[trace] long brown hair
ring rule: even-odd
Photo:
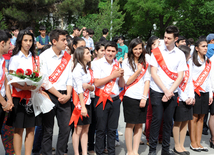
[[[78,62],[79,63],[83,66],[83,68],[85,73],[87,73],[87,69],[91,69],[91,62],[88,62],[86,67],[86,65],[85,65],[83,61],[84,55],[86,49],[89,50],[89,48],[85,47],[80,47],[76,48],[76,49],[74,53],[73,63],[74,63],[73,71],[76,66]]]
[[[132,62],[134,62],[134,57],[135,57],[133,53],[133,51],[134,47],[135,47],[140,44],[142,45],[142,52],[138,60],[138,63],[143,63],[144,69],[146,65],[145,56],[145,54],[146,52],[144,48],[144,45],[141,39],[137,38],[136,38],[132,40],[129,45],[128,54],[128,61],[133,71],[134,72],[135,72],[136,66],[136,64]]]

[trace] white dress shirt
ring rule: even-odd
[[[27,57],[20,51],[16,54],[17,55],[12,56],[9,63],[9,70],[11,70],[15,71],[20,68],[24,70],[25,72],[27,68],[28,69],[29,69],[33,71],[32,57],[32,53],[30,51]],[[21,91],[21,89],[15,88],[17,91]]]
[[[173,50],[169,51],[164,44],[164,45],[158,47],[160,50],[164,60],[167,66],[170,71],[176,73],[187,70],[186,58],[185,57],[184,53],[176,47],[173,48]],[[174,82],[175,81],[168,77],[168,76],[162,69],[157,62],[153,54],[154,53],[152,53],[150,61],[150,65],[156,67],[157,67],[157,74],[160,78],[163,83],[167,89],[170,89]],[[151,78],[150,88],[157,92],[163,93],[163,90],[157,85],[153,79],[154,78]],[[173,92],[177,92],[178,91],[177,89]]]
[[[178,89],[179,101],[183,101],[184,102],[189,98],[193,98],[195,97],[194,92],[194,88],[192,78],[192,61],[190,58],[188,62],[189,68],[189,77],[186,88],[185,87],[184,93],[179,87]],[[185,77],[185,72],[184,75]]]
[[[0,79],[2,79],[3,71],[2,67],[3,63],[5,60],[3,56],[0,58]],[[3,81],[3,83],[2,87],[0,91],[1,92],[1,96],[4,97],[5,95],[5,83],[4,85],[5,81]],[[6,66],[5,65],[5,67],[6,67]]]
[[[57,67],[61,62],[62,58],[64,54],[64,50],[63,52],[62,50],[58,58],[58,56],[57,56],[51,47],[40,54],[39,59],[40,57],[40,72],[48,77],[54,72]],[[67,90],[67,87],[65,86],[69,85],[72,86],[72,71],[71,73],[72,68],[72,64],[71,60],[70,60],[63,72],[59,78],[55,83],[51,84],[51,82],[50,82],[44,86],[46,90],[50,89],[52,86],[57,90]]]
[[[91,79],[90,71],[88,69],[87,71],[87,75],[85,72],[82,65],[78,63],[77,64],[73,71],[73,79],[72,77],[73,81],[73,87],[76,92],[77,92],[78,96],[79,94],[84,92],[86,90],[84,90],[82,85],[84,84],[82,83],[89,83]],[[86,105],[90,105],[91,103],[90,94],[89,92],[89,97],[86,103]]]
[[[124,96],[127,96],[131,98],[141,100],[143,95],[144,89],[144,85],[145,87],[144,83],[147,81],[150,81],[151,77],[151,74],[149,73],[150,67],[151,66],[149,66],[146,72],[142,78],[137,82],[139,83],[137,83],[132,86],[126,91]],[[134,73],[128,61],[128,58],[123,61],[122,67],[124,70],[124,79],[126,84],[128,80],[137,70],[137,66],[136,64],[136,68]]]
[[[198,61],[201,65],[200,67],[195,65],[193,62],[192,69],[192,78],[195,82],[199,76],[204,69],[205,69],[205,65],[207,60],[207,57],[205,57],[205,61],[203,63],[200,59],[198,55]],[[207,92],[209,92],[209,98],[213,98],[213,96],[211,86],[211,78],[210,80],[211,76],[210,76],[212,69],[212,65],[211,68],[210,72],[207,77],[203,83],[200,87]],[[205,92],[201,90],[200,90],[198,91],[203,92]]]
[[[112,71],[113,65],[116,63],[113,59],[113,63],[111,64],[108,63],[105,57],[104,55],[104,57],[96,61],[96,63],[94,63],[92,67],[94,68],[92,68],[93,70],[95,80],[96,78],[99,79],[104,78],[108,76],[110,76],[110,75]],[[110,95],[111,97],[115,97],[115,96],[119,95],[119,86],[118,84],[119,78],[117,78],[113,87],[112,92],[116,95]],[[105,85],[101,86],[97,88],[104,89]]]

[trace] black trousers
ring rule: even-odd
[[[162,93],[160,93],[150,89],[150,93],[152,109],[153,113],[152,114],[152,118],[150,130],[149,144],[150,144],[149,152],[153,152],[157,150],[156,149],[159,133],[160,128],[162,120],[162,116],[163,118],[163,125],[162,150],[166,152],[170,151],[169,150],[170,142],[170,138],[172,126],[172,122],[176,106],[177,106],[177,100],[178,94],[176,93],[174,93],[175,97],[174,95],[168,102],[162,102],[162,97],[165,95]]]
[[[88,151],[92,151],[93,150],[94,152],[94,138],[96,126],[96,118],[95,111],[94,98],[91,98],[91,105],[92,103],[91,109],[92,107],[91,114],[91,122],[88,133]]]
[[[1,132],[4,120],[5,116],[5,111],[3,111],[1,104],[0,107],[0,134],[1,136]]]
[[[96,152],[97,155],[103,155],[104,147],[104,138],[106,134],[106,128],[107,130],[107,143],[108,155],[115,155],[115,141],[116,131],[118,126],[118,122],[120,111],[120,105],[121,101],[120,101],[119,97],[115,97],[114,99],[113,97],[113,104],[111,101],[107,100],[104,111],[103,108],[103,103],[99,104],[95,109],[97,123],[96,126],[96,142],[95,146]],[[94,103],[96,104],[99,98],[96,95]]]
[[[56,116],[59,128],[58,138],[57,142],[56,151],[56,155],[64,155],[67,145],[71,128],[69,125],[69,123],[71,116],[71,100],[69,99],[67,103],[63,104],[62,104],[59,102],[57,97],[48,92],[47,92],[50,98],[55,105],[54,109],[53,109],[49,112],[45,114],[43,114],[43,123],[44,133],[42,143],[42,155],[52,155],[52,141],[53,133],[54,121],[54,117]],[[66,94],[68,92],[64,91],[58,91],[62,93],[62,94]]]

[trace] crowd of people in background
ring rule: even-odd
[[[40,36],[35,37],[31,27],[21,30],[14,26],[9,30],[0,30],[0,104],[0,131],[6,155],[21,155],[24,129],[26,132],[24,140],[25,155],[51,155],[53,150],[58,155],[67,155],[69,147],[73,147],[74,155],[101,155],[106,154],[115,155],[115,147],[120,145],[119,136],[124,134],[117,130],[120,112],[124,114],[126,155],[138,155],[139,146],[145,143],[140,139],[144,132],[149,148],[149,155],[156,155],[157,143],[162,144],[161,155],[172,155],[176,154],[187,155],[197,152],[209,152],[208,148],[201,145],[202,133],[207,135],[207,129],[211,131],[210,148],[214,148],[214,106],[213,102],[214,82],[214,34],[199,37],[195,43],[193,38],[187,39],[179,34],[179,29],[175,26],[168,26],[165,31],[164,38],[160,39],[156,36],[151,36],[145,43],[139,38],[132,39],[127,47],[124,36],[116,36],[111,41],[107,40],[109,31],[106,27],[102,31],[102,37],[95,44],[93,38],[94,33],[92,29],[74,27],[72,35],[61,29],[54,29],[48,34],[44,25],[39,27]],[[14,73],[18,68],[34,70],[47,77],[43,84],[41,90],[55,105],[53,109],[46,113],[35,116],[33,105],[28,103],[32,92],[36,87],[27,84],[21,85],[17,83],[8,84],[6,73]],[[52,146],[55,117],[59,128],[56,147]],[[191,136],[189,146],[192,151],[187,151],[184,145],[186,135]],[[174,138],[173,150],[170,149],[170,136]],[[70,133],[72,137],[72,146],[68,145]],[[122,102],[123,111],[119,111]],[[145,129],[142,128],[145,122]]]

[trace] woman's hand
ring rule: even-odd
[[[144,108],[146,105],[146,100],[145,99],[141,99],[140,104],[139,103],[140,108]]]
[[[85,106],[83,106],[81,110],[81,115],[84,117],[88,116],[87,115],[87,110]]]

